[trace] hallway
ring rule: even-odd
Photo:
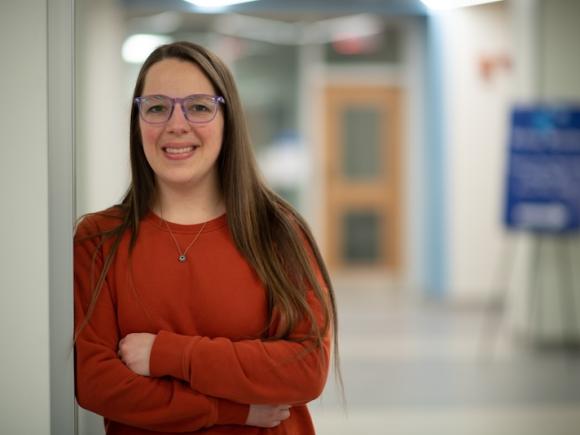
[[[346,412],[341,407],[335,383],[331,377],[323,397],[311,405],[319,435],[359,434],[432,435],[570,435],[579,433],[580,421],[580,360],[578,356],[557,351],[543,352],[528,349],[508,338],[505,329],[493,341],[493,351],[481,352],[483,326],[487,320],[483,309],[475,307],[454,307],[417,300],[413,301],[396,295],[396,290],[369,289],[356,291],[339,285],[336,289],[340,315],[341,358],[347,405]]]

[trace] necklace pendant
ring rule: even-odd
[[[182,263],[186,261],[187,258],[185,254],[181,254],[183,255],[179,255],[178,260],[178,261]]]

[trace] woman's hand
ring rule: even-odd
[[[290,417],[290,405],[250,405],[249,413],[245,425],[267,428],[271,428],[279,425],[284,420]]]
[[[146,376],[150,376],[150,356],[152,347],[156,337],[156,334],[142,333],[131,333],[120,340],[118,348],[118,356],[126,366],[134,372],[140,375]]]

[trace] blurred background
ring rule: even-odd
[[[128,183],[128,122],[132,89],[141,63],[154,47],[168,41],[189,40],[209,47],[227,62],[237,80],[260,166],[271,187],[296,206],[311,225],[331,272],[338,296],[342,372],[347,406],[342,406],[336,380],[332,378],[322,398],[311,405],[319,434],[577,434],[580,430],[580,366],[576,352],[579,341],[580,285],[576,267],[580,262],[578,238],[573,231],[564,235],[507,230],[504,222],[510,134],[510,115],[514,105],[580,103],[580,25],[580,2],[573,0],[509,0],[473,5],[468,1],[370,0],[261,0],[220,7],[170,0],[76,0],[76,170],[77,214],[104,208],[120,199]],[[101,420],[83,411],[78,432],[83,435],[103,433]]]
[[[59,42],[58,16],[74,4],[74,34],[74,109],[76,217],[118,202],[129,184],[128,131],[132,89],[141,63],[159,43],[186,39],[207,46],[225,60],[236,77],[260,167],[270,186],[296,206],[310,224],[329,267],[337,295],[341,365],[346,405],[333,374],[322,397],[310,405],[320,435],[364,434],[429,435],[578,435],[580,428],[580,240],[577,230],[580,210],[580,49],[580,0],[506,0],[489,2],[462,0],[257,0],[231,5],[221,1],[147,0],[3,0],[0,4],[1,93],[7,103],[0,108],[3,138],[0,179],[3,206],[0,283],[0,343],[0,433],[10,435],[46,434],[59,421],[71,422],[56,408],[72,404],[71,319],[57,314],[56,306],[66,313],[73,297],[54,281],[52,264],[69,258],[49,250],[64,235],[49,233],[60,206],[69,186],[46,186],[57,163],[74,158],[70,154],[54,156],[54,127],[72,105],[65,88],[51,89],[58,66],[73,56]],[[102,419],[79,409],[77,435],[103,434]],[[543,147],[538,162],[522,161],[521,148],[534,145],[538,136]],[[512,208],[523,186],[537,200]],[[523,106],[535,120],[531,128],[512,113]]]

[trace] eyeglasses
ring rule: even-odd
[[[218,110],[219,104],[225,104],[225,99],[221,96],[216,96],[201,94],[196,94],[181,98],[173,98],[163,95],[157,95],[143,96],[135,98],[135,102],[138,106],[142,120],[148,123],[155,124],[161,124],[166,122],[171,118],[176,103],[179,103],[185,117],[189,122],[196,123],[208,123],[214,119]]]

